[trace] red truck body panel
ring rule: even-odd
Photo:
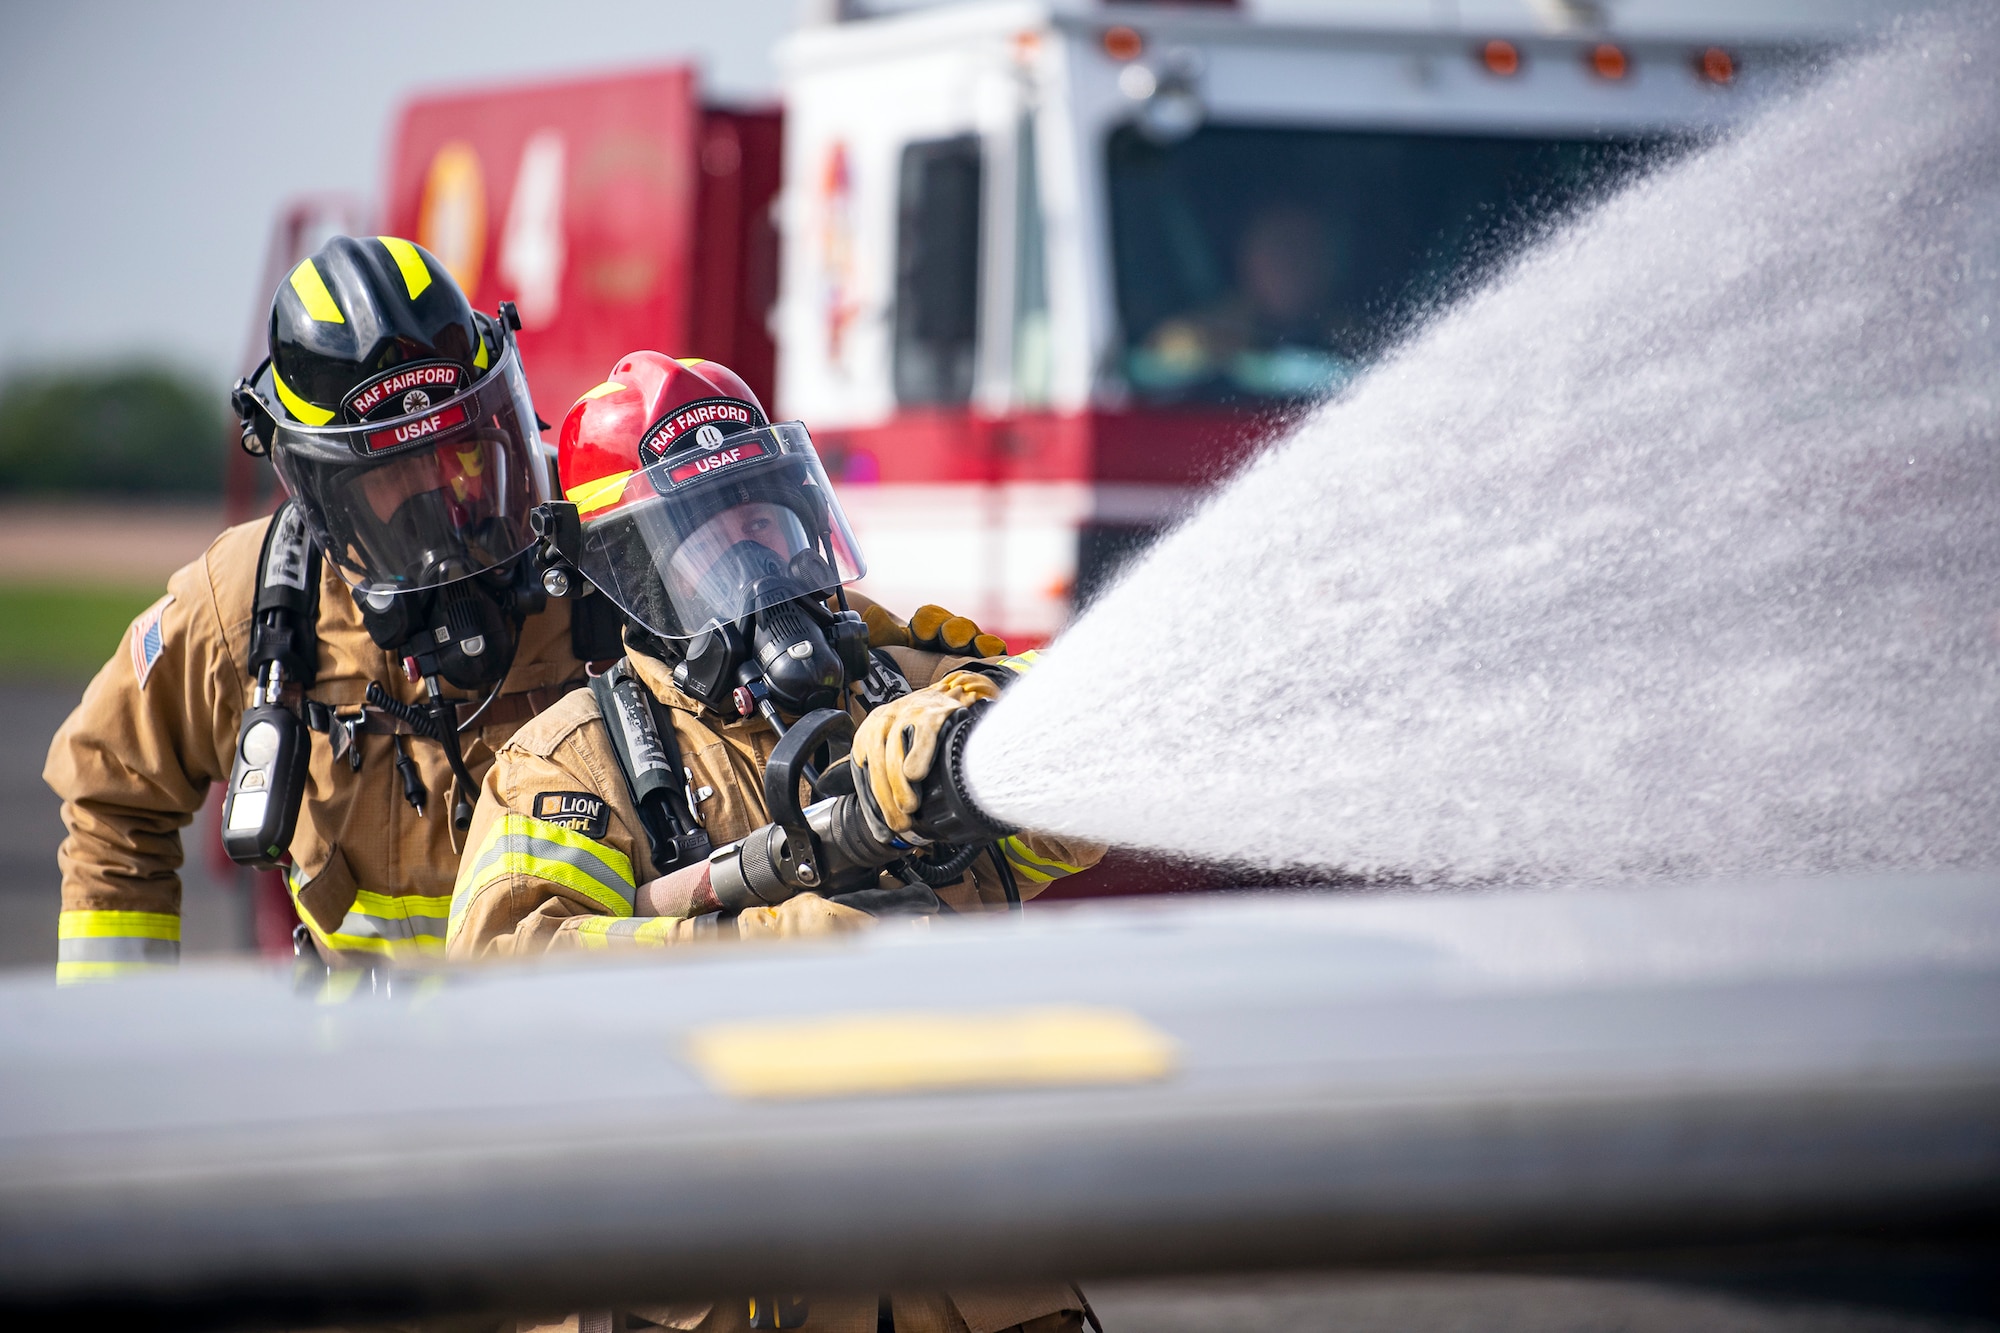
[[[582,391],[603,380],[620,357],[638,348],[712,357],[732,365],[762,396],[770,393],[775,353],[763,318],[775,289],[776,239],[767,214],[778,183],[781,118],[777,110],[706,110],[700,105],[693,69],[674,68],[423,98],[410,103],[395,130],[385,194],[384,231],[414,239],[445,261],[480,310],[514,300],[524,318],[519,344],[539,411],[555,424]]]
[[[815,428],[815,439],[832,479],[858,485],[879,482],[924,484],[1059,481],[1205,486],[1227,475],[1284,426],[1278,415],[1227,409],[1155,409],[1093,410],[1077,413],[1038,411],[999,417],[984,417],[965,407],[904,410],[879,426]]]
[[[696,257],[691,290],[689,353],[721,362],[737,372],[771,411],[773,407],[776,349],[767,317],[778,295],[779,237],[771,212],[781,181],[782,113],[775,109],[727,109],[710,107],[703,111],[695,228]]]

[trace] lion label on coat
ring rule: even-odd
[[[607,831],[609,814],[607,804],[603,799],[581,792],[569,791],[539,793],[534,804],[536,817],[546,822],[594,838],[602,838]]]

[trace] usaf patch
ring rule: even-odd
[[[132,623],[129,634],[130,653],[135,676],[142,690],[146,685],[151,671],[163,653],[164,641],[162,618],[165,611],[175,598],[169,593],[143,613]]]
[[[545,792],[537,795],[534,804],[535,818],[595,838],[602,838],[608,829],[608,803],[602,799],[580,792]]]

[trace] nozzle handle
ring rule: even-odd
[[[820,871],[815,863],[817,843],[805,817],[799,797],[800,782],[811,773],[810,759],[823,745],[830,748],[829,764],[850,750],[854,732],[854,720],[842,710],[820,709],[807,713],[783,733],[766,764],[763,779],[765,802],[773,822],[785,830],[798,848],[795,872],[807,887],[819,883]]]
[[[984,844],[1010,835],[1018,830],[993,818],[973,802],[965,776],[964,750],[972,730],[993,701],[983,699],[950,714],[940,728],[936,756],[924,784],[921,803],[915,821],[918,830],[933,841],[957,845]]]

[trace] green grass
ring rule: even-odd
[[[133,619],[162,595],[164,589],[31,583],[27,584],[0,584],[0,678],[87,680],[118,648],[122,634]]]

